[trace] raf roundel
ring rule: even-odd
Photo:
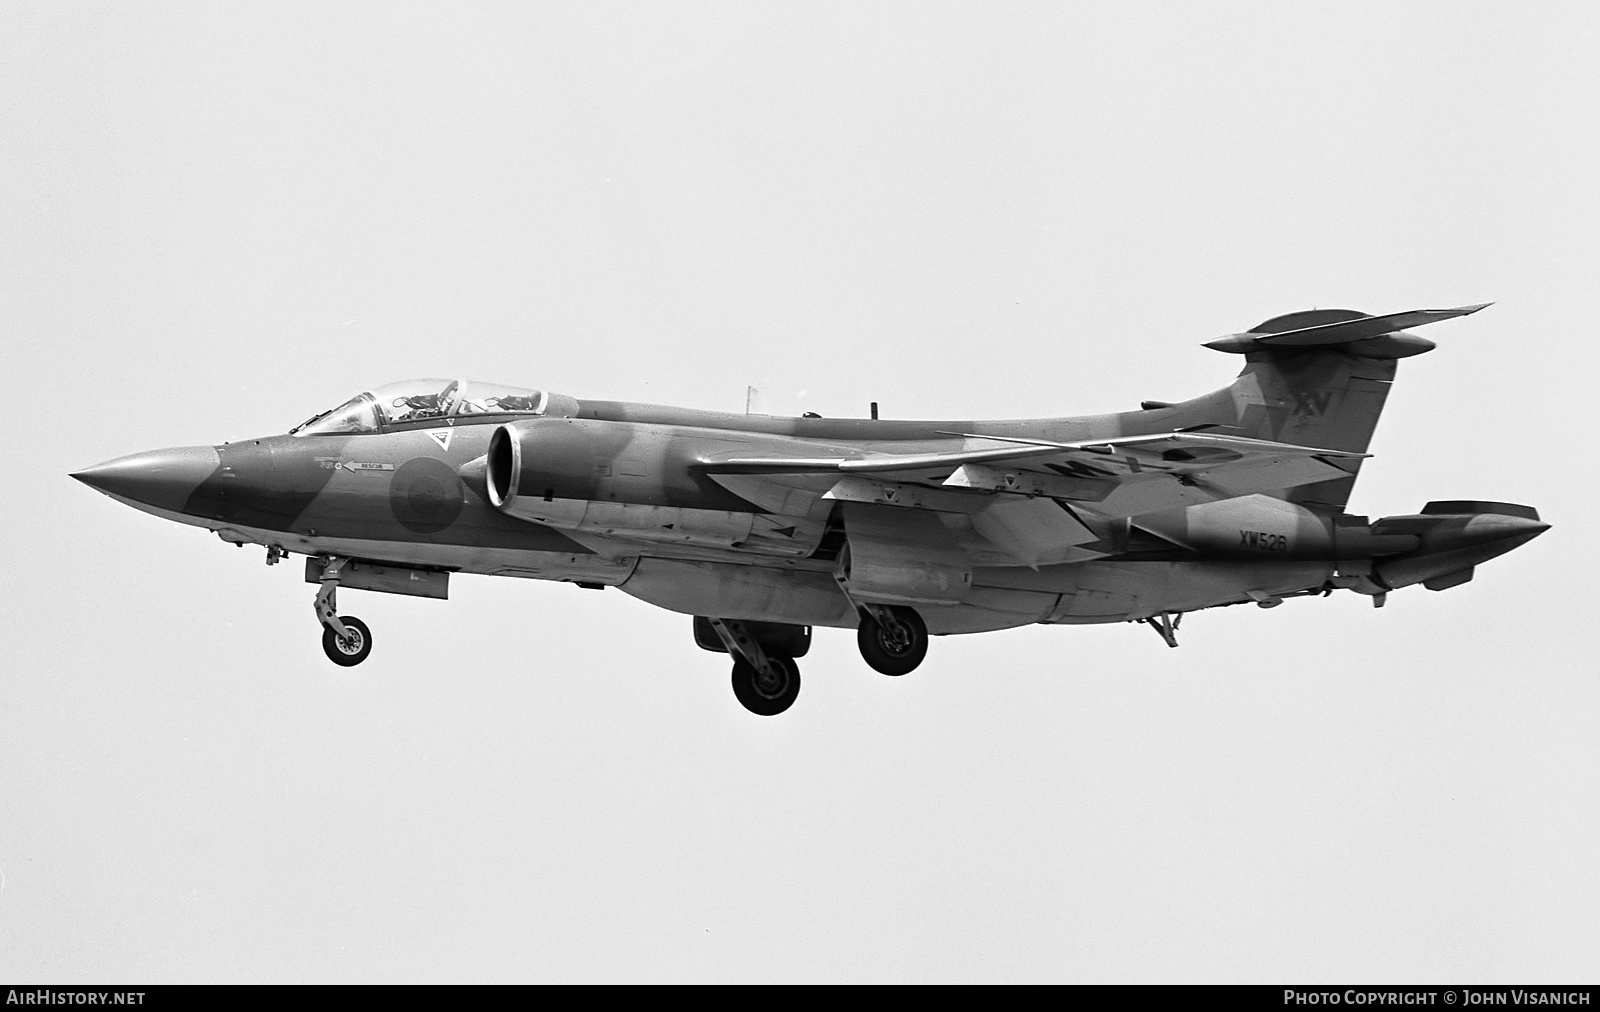
[[[389,501],[396,520],[409,531],[420,534],[436,534],[448,528],[459,518],[464,506],[464,498],[460,478],[446,463],[432,457],[417,457],[397,469],[390,484]]]

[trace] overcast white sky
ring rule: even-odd
[[[1600,241],[1600,15],[1593,4],[170,4],[10,3],[0,6],[0,350],[13,394],[0,488],[0,978],[24,981],[724,980],[1592,982],[1600,973],[1600,688],[1594,648],[1597,478],[1577,437],[1592,427]],[[1492,310],[1428,330],[1439,351],[1405,362],[1351,508],[1374,515],[1412,512],[1430,499],[1483,498],[1534,504],[1556,528],[1452,591],[1396,593],[1382,612],[1353,595],[1191,615],[1175,652],[1142,627],[1044,628],[939,640],[915,675],[888,680],[864,668],[848,632],[820,631],[797,706],[778,720],[750,717],[732,698],[724,659],[693,647],[688,621],[612,592],[488,578],[458,578],[449,603],[353,593],[340,600],[375,630],[372,660],[351,671],[326,662],[298,563],[266,570],[260,554],[122,507],[65,475],[126,452],[276,433],[368,386],[418,375],[462,375],[603,397],[739,410],[752,383],[771,412],[973,417],[1078,414],[1189,396],[1226,384],[1240,363],[1199,343],[1291,310],[1330,305],[1376,312],[1492,301]]]

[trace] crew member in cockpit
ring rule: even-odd
[[[530,412],[536,410],[540,397],[537,393],[530,396],[503,395],[499,397],[489,399],[486,403],[498,411],[517,412]]]
[[[392,406],[397,408],[404,407],[409,409],[409,413],[401,417],[414,418],[440,417],[448,414],[453,406],[454,395],[459,385],[459,381],[451,381],[448,386],[438,393],[413,395],[397,397],[392,402]]]

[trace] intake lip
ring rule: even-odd
[[[189,446],[147,451],[118,458],[71,474],[73,478],[109,495],[140,505],[171,512],[181,512],[194,491],[220,468],[221,458],[214,446]]]
[[[522,465],[520,443],[511,427],[502,425],[492,434],[485,462],[485,483],[487,495],[492,505],[503,510],[516,499]]]

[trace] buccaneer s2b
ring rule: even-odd
[[[1343,512],[1400,360],[1435,347],[1404,328],[1470,314],[1476,307],[1375,316],[1333,309],[1289,314],[1207,344],[1246,360],[1232,385],[1184,403],[1145,402],[1137,412],[1018,421],[916,421],[773,417],[595,400],[487,383],[421,380],[379,387],[276,437],[132,454],[72,476],[142,511],[215,531],[225,542],[266,545],[269,565],[291,553],[305,554],[326,654],[341,666],[363,662],[373,646],[367,625],[336,610],[338,587],[445,598],[451,573],[514,576],[610,587],[693,618],[694,640],[705,649],[732,654],[734,694],[753,713],[775,715],[795,701],[813,626],[854,628],[867,665],[900,676],[920,664],[932,635],[978,632],[1036,623],[1146,622],[1172,647],[1182,614],[1205,608],[1351,590],[1382,604],[1391,590],[1415,584],[1440,591],[1472,580],[1474,568],[1547,530],[1532,507],[1479,501],[1430,502],[1416,513],[1373,520]]]

